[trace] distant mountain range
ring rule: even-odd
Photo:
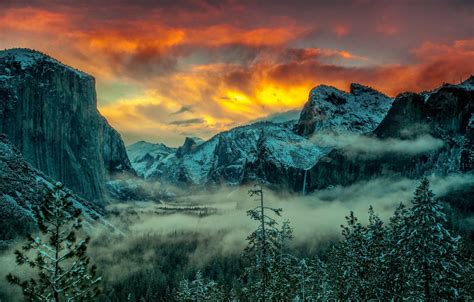
[[[97,111],[94,78],[39,52],[26,49],[0,50],[0,133],[4,134],[0,140],[0,201],[3,207],[17,206],[28,212],[48,185],[59,180],[76,193],[76,200],[91,213],[100,213],[110,197],[126,200],[154,198],[143,189],[142,183],[154,182],[187,188],[203,189],[224,185],[238,185],[261,182],[274,189],[304,193],[338,185],[346,185],[379,177],[400,177],[417,178],[423,175],[444,176],[454,174],[472,176],[474,168],[474,76],[457,85],[445,84],[430,92],[401,94],[393,99],[367,86],[352,84],[348,93],[329,86],[321,85],[313,89],[297,120],[294,111],[220,133],[206,141],[196,138],[187,138],[181,147],[173,148],[160,144],[138,142],[126,148],[120,136]],[[467,211],[473,211],[474,181],[457,197],[464,198]],[[0,218],[9,216],[0,211]],[[136,177],[144,179],[136,182]]]
[[[259,181],[275,188],[302,191],[304,186],[309,191],[335,185],[348,185],[361,180],[366,180],[376,177],[405,177],[416,178],[426,174],[445,175],[452,173],[468,173],[473,171],[473,148],[472,131],[474,104],[474,76],[459,85],[446,84],[432,91],[420,94],[404,93],[392,99],[373,89],[359,84],[351,84],[349,93],[322,84],[312,90],[297,122],[259,122],[225,131],[204,142],[188,138],[183,146],[177,149],[158,144],[139,142],[127,147],[130,160],[138,175],[148,180],[157,180],[163,183],[194,186],[237,185]]]

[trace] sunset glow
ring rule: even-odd
[[[391,96],[407,90],[418,91],[431,89],[444,82],[456,82],[474,73],[474,6],[472,1],[278,1],[271,1],[271,5],[265,5],[260,1],[146,1],[93,1],[31,0],[9,1],[0,1],[0,48],[28,47],[42,51],[69,65],[87,72],[96,78],[99,110],[122,135],[127,143],[143,139],[175,145],[181,144],[185,136],[209,137],[220,131],[280,112],[301,108],[307,99],[310,89],[319,84],[331,85],[347,90],[352,81],[371,86]]]

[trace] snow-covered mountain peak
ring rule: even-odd
[[[298,123],[295,127],[296,133],[307,136],[319,130],[329,129],[335,132],[355,132],[362,133],[372,131],[381,121],[385,116],[391,106],[393,100],[385,95],[369,87],[359,84],[353,83],[349,93],[340,90],[334,87],[325,85],[320,85],[312,89],[310,93],[308,102],[305,104]]]
[[[85,73],[66,65],[51,57],[41,52],[32,49],[22,48],[14,48],[0,51],[0,62],[11,64],[18,64],[21,70],[26,70],[31,68],[41,63],[47,62],[59,65],[67,69],[72,71],[81,77],[91,77]]]
[[[310,93],[310,101],[314,104],[318,103],[319,101],[326,100],[330,100],[330,101],[334,100],[337,102],[338,99],[343,98],[346,94],[346,93],[332,86],[324,85],[318,85],[318,86],[312,89]]]
[[[380,92],[368,86],[363,85],[358,83],[351,83],[350,86],[350,94],[359,96],[364,94],[375,95],[379,95],[384,97],[388,97],[386,96]]]
[[[151,143],[143,141],[140,141],[128,146],[127,147],[127,152],[130,160],[137,175],[141,177],[148,178],[150,173],[157,169],[157,165],[158,165],[167,158],[174,155],[178,149],[174,148],[171,148],[161,143]]]

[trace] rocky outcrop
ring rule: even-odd
[[[102,122],[101,123],[100,131],[102,134],[102,154],[105,168],[109,175],[110,176],[114,176],[117,174],[121,174],[125,173],[135,175],[135,172],[131,165],[124,143],[120,134],[113,128],[109,124],[105,118],[101,117]]]
[[[187,139],[183,146],[177,149],[169,148],[161,144],[150,144],[142,141],[127,148],[134,167],[139,175],[143,175],[148,180],[159,180],[166,184],[197,186],[201,187],[225,184],[230,185],[238,185],[255,181],[263,181],[270,185],[283,189],[302,190],[304,170],[314,165],[318,159],[329,151],[316,146],[307,139],[294,133],[283,124],[277,124],[269,122],[261,122],[250,125],[235,128],[218,134],[206,142],[199,143],[192,139]]]
[[[35,206],[40,206],[45,197],[48,190],[57,182],[25,161],[18,150],[8,141],[5,135],[0,134],[0,245],[18,236],[25,235],[37,226],[33,217],[32,210]],[[77,208],[81,209],[87,219],[93,220],[99,218],[102,214],[101,209],[94,204],[83,199],[76,195],[72,194],[72,200]]]
[[[452,173],[463,173],[473,171],[472,158],[473,143],[472,134],[472,117],[474,110],[474,90],[464,83],[460,85],[445,85],[427,94],[404,93],[397,97],[387,115],[370,136],[376,143],[386,143],[387,150],[383,152],[370,152],[370,145],[365,152],[350,152],[350,147],[333,150],[316,164],[309,172],[310,186],[312,190],[324,188],[333,185],[348,185],[361,180],[366,180],[376,177],[392,177],[400,176],[412,178],[417,178],[425,174],[444,175]],[[413,153],[409,152],[410,144],[421,144],[426,136],[442,142],[442,147]],[[404,144],[408,150],[399,150],[393,151],[390,144]]]
[[[354,83],[351,84],[349,93],[342,91],[330,86],[322,85],[316,87],[311,90],[308,101],[304,106],[298,122],[294,127],[294,131],[298,134],[305,136],[309,136],[316,132],[320,132],[326,130],[340,132],[363,133],[374,130],[385,116],[391,105],[392,99],[369,87]]]
[[[0,133],[5,133],[9,139],[21,152],[27,161],[49,176],[60,181],[84,198],[101,203],[106,197],[105,182],[109,173],[131,169],[120,135],[113,130],[100,115],[97,110],[95,87],[95,81],[93,77],[62,64],[54,59],[38,52],[26,49],[13,49],[0,52]]]
[[[144,141],[140,141],[127,147],[127,152],[137,176],[141,177],[145,179],[149,179],[153,173],[156,173],[156,171],[162,169],[167,159],[175,157],[177,150],[176,148],[171,148],[161,143],[157,144],[149,143]],[[164,172],[157,172],[162,173]]]
[[[195,149],[198,146],[204,142],[202,139],[198,138],[186,137],[184,142],[182,146],[181,146],[177,149],[176,154],[177,157],[181,157],[189,153]]]

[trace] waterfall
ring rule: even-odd
[[[307,174],[308,170],[305,170],[304,175],[303,185],[303,189],[302,191],[303,195],[306,195],[306,188]]]

